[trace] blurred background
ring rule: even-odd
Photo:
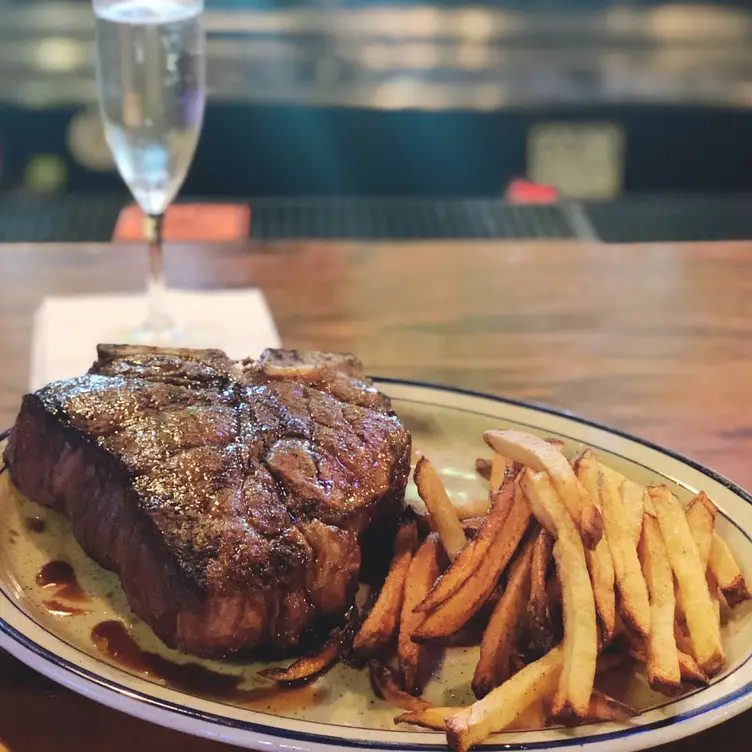
[[[319,236],[576,235],[610,240],[752,238],[752,1],[690,3],[653,0],[444,0],[430,4],[391,0],[207,0],[209,104],[200,143],[181,198],[252,203],[256,237]],[[130,200],[103,139],[95,97],[93,16],[89,0],[0,0],[0,240],[98,240],[110,237],[119,211]],[[537,207],[524,217],[513,207],[532,202]]]

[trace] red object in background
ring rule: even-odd
[[[555,203],[558,199],[558,191],[551,186],[544,185],[535,183],[525,179],[518,178],[511,180],[506,190],[505,199],[512,204],[548,204]]]
[[[251,213],[250,207],[246,205],[222,204],[178,204],[167,209],[164,224],[164,239],[175,241],[203,241],[226,242],[244,240],[249,236]],[[136,205],[130,205],[121,210],[113,235],[113,240],[122,241],[139,241],[144,239],[144,212]]]

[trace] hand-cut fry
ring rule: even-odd
[[[699,666],[693,656],[679,649],[678,654],[680,672],[682,681],[703,685],[708,683],[708,678],[704,671]],[[627,642],[627,651],[630,656],[639,662],[645,665],[647,664],[647,653],[645,648],[636,637]]]
[[[700,492],[690,502],[684,512],[691,532],[695,541],[703,570],[707,569],[715,530],[715,523],[718,510],[704,492]]]
[[[502,683],[511,675],[510,666],[511,655],[520,624],[525,613],[525,607],[530,591],[531,562],[536,539],[531,539],[518,553],[511,565],[506,587],[495,607],[483,635],[480,651],[480,656],[472,682],[472,688],[477,698],[481,698],[494,688]],[[543,594],[545,598],[545,588]]]
[[[646,514],[643,523],[642,537],[640,543],[640,557],[650,596],[651,631],[647,638],[647,673],[650,686],[657,689],[678,687],[681,682],[678,653],[674,633],[675,603],[673,574],[661,531],[657,520]]]
[[[447,719],[465,708],[459,707],[430,706],[420,710],[414,710],[403,713],[394,718],[395,724],[400,723],[404,723],[443,732],[445,729]]]
[[[599,469],[602,474],[609,476],[617,487],[620,487],[622,483],[626,480],[625,476],[617,471],[602,463],[599,463]]]
[[[601,516],[596,504],[578,481],[569,463],[559,450],[542,439],[514,430],[505,431],[485,431],[484,440],[497,452],[536,472],[545,470],[549,474],[556,489],[568,510],[587,548],[595,548],[603,533]]]
[[[613,561],[616,582],[621,598],[621,612],[623,617],[636,632],[645,638],[650,632],[650,605],[647,587],[640,566],[632,530],[630,528],[625,508],[615,484],[610,477],[601,473],[600,478],[601,503],[605,529],[605,535]]]
[[[716,533],[713,537],[709,561],[709,567],[729,605],[732,607],[751,597],[744,577],[730,549],[724,540]]]
[[[591,697],[587,717],[591,721],[603,721],[626,722],[638,715],[637,711],[625,704],[601,692],[594,690]]]
[[[586,559],[593,589],[595,603],[601,626],[601,644],[608,644],[614,633],[616,615],[615,580],[613,560],[606,540],[604,536],[593,550],[586,549]],[[600,500],[600,471],[602,467],[591,450],[587,450],[576,462],[576,471],[578,479],[592,498]]]
[[[464,531],[466,521],[476,518],[484,517],[488,513],[490,503],[488,498],[482,499],[475,499],[459,501],[453,501],[453,506],[458,517],[462,522]]]
[[[337,631],[318,651],[315,655],[301,657],[286,668],[269,668],[259,671],[259,675],[266,679],[282,683],[298,682],[308,679],[321,673],[336,662],[343,650],[343,635],[341,631]]]
[[[508,726],[508,730],[529,731],[543,729],[547,726],[547,712],[546,703],[543,699],[533,703],[521,712],[513,722]]]
[[[564,632],[564,664],[552,708],[554,715],[564,715],[570,711],[583,718],[586,714],[594,680],[598,641],[593,592],[585,560],[583,545],[571,519],[547,475],[526,470],[521,475],[521,486],[530,503],[533,512],[540,522],[551,526],[556,539],[553,552],[562,589]]]
[[[527,501],[522,493],[517,489],[517,485],[513,484],[515,489],[513,501],[507,517],[503,525],[496,535],[488,554],[483,560],[470,578],[466,579],[460,588],[428,615],[415,631],[413,639],[420,641],[432,640],[448,637],[465,625],[488,599],[495,587],[501,574],[513,556],[529,524],[531,514]]]
[[[417,527],[413,521],[403,525],[399,530],[396,537],[394,553],[388,574],[375,604],[356,636],[353,645],[355,652],[365,656],[372,655],[391,639],[396,629],[403,601],[405,580],[417,539]]]
[[[527,607],[528,625],[530,645],[530,654],[536,657],[541,657],[550,651],[558,642],[557,636],[554,632],[549,605],[546,576],[549,564],[552,560],[554,539],[552,535],[545,528],[541,528],[535,537],[532,559],[530,566],[530,595]]]
[[[415,608],[420,612],[430,612],[447,600],[463,585],[487,558],[514,505],[515,485],[513,481],[507,479],[494,495],[491,509],[472,540],[460,551],[440,578],[435,583],[425,598]]]
[[[422,689],[420,671],[423,655],[425,648],[412,640],[414,631],[423,619],[422,615],[414,611],[415,606],[424,598],[435,581],[439,573],[439,545],[438,534],[432,533],[422,544],[410,563],[407,572],[398,635],[398,658],[403,677],[403,683],[406,690],[412,694],[419,694]]]
[[[655,508],[673,571],[677,581],[695,657],[701,668],[710,675],[721,669],[724,662],[724,655],[720,637],[720,630],[710,596],[705,573],[701,563],[698,551],[681,505],[665,485],[650,488],[651,499]]]
[[[465,752],[494,733],[506,729],[520,716],[522,712],[536,702],[550,697],[557,685],[564,660],[564,650],[562,646],[557,646],[547,655],[535,662],[528,665],[500,686],[490,692],[486,697],[447,719],[446,724],[447,738],[449,745],[454,752]]]
[[[492,463],[492,460],[485,458],[477,458],[475,462],[475,469],[478,474],[486,480],[490,480]]]
[[[718,510],[710,499],[704,492],[700,492],[690,502],[685,511],[687,522],[697,547],[701,565],[706,574],[711,601],[720,626],[721,618],[720,593],[718,585],[711,572],[707,572],[715,527],[715,522]],[[683,603],[679,602],[677,606],[683,615],[684,611]]]
[[[466,543],[464,531],[444,486],[434,467],[427,458],[421,457],[416,465],[414,473],[414,480],[421,498],[428,509],[434,529],[439,533],[442,544],[448,556],[453,559]]]
[[[421,711],[431,706],[429,703],[402,690],[397,677],[392,669],[372,659],[369,663],[369,675],[372,686],[376,694],[381,697],[394,707],[411,711]]]
[[[630,480],[624,480],[619,487],[620,496],[625,512],[632,542],[636,549],[639,542],[643,524],[644,508],[643,498],[646,491],[644,487]]]
[[[489,480],[490,490],[490,497],[497,492],[504,482],[506,474],[512,463],[506,457],[494,452]]]

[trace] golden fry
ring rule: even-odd
[[[492,497],[501,487],[504,482],[507,470],[511,463],[507,458],[497,453],[494,453],[489,480],[490,486],[490,496]]]
[[[595,548],[603,533],[601,516],[596,504],[578,481],[569,463],[559,450],[549,444],[544,440],[519,431],[509,430],[505,431],[485,431],[484,439],[495,451],[536,472],[546,470],[555,486],[587,548]]]
[[[481,698],[494,688],[504,682],[511,674],[510,665],[511,655],[520,624],[525,613],[525,607],[530,591],[530,571],[535,539],[531,539],[518,553],[511,565],[506,587],[492,613],[481,642],[480,655],[472,682],[472,688],[477,698]]]
[[[647,587],[641,569],[637,554],[633,531],[630,527],[626,512],[616,485],[610,477],[600,473],[600,496],[605,529],[605,535],[613,561],[616,582],[621,598],[621,614],[636,632],[645,638],[650,632],[650,605]]]
[[[695,657],[702,670],[711,675],[721,669],[725,661],[720,635],[720,629],[710,595],[705,574],[696,545],[681,505],[674,495],[664,486],[650,488],[651,499],[655,508],[670,562],[677,581]]]
[[[505,522],[497,534],[487,556],[483,560],[470,578],[444,602],[428,615],[415,631],[413,639],[420,641],[433,640],[449,637],[466,624],[488,599],[495,587],[501,574],[513,556],[529,524],[530,512],[526,499],[513,483],[515,488],[513,501]]]
[[[538,701],[547,700],[555,690],[561,673],[564,660],[564,648],[558,645],[547,655],[535,662],[528,665],[482,699],[448,718],[446,722],[447,739],[450,747],[454,752],[466,752],[473,746],[480,743],[492,734],[506,729],[513,724],[526,709]]]
[[[593,550],[586,549],[586,559],[593,589],[595,603],[601,626],[601,644],[608,644],[612,638],[615,631],[616,609],[614,565],[606,540],[604,536]],[[592,498],[600,500],[600,472],[602,467],[591,450],[586,450],[576,462],[576,472],[578,479]]]
[[[401,526],[396,536],[394,553],[388,574],[373,608],[361,627],[353,642],[353,650],[363,656],[370,656],[391,640],[396,629],[404,597],[405,582],[413,551],[417,542],[417,526],[413,521]]]
[[[739,603],[750,598],[750,594],[744,577],[730,549],[724,540],[716,533],[713,537],[709,561],[709,567],[730,607],[733,607]]]
[[[645,488],[639,484],[633,482],[629,480],[624,480],[618,488],[621,500],[625,511],[630,537],[635,548],[636,548],[639,542],[643,525],[644,509],[643,498],[645,494]]]
[[[582,542],[567,511],[546,474],[525,470],[521,475],[521,485],[535,515],[542,524],[548,523],[553,529],[556,540],[553,553],[562,590],[564,631],[564,664],[552,708],[554,715],[565,715],[570,711],[583,718],[586,714],[594,680],[598,641],[593,592],[586,564]]]
[[[394,718],[395,724],[400,723],[404,723],[428,729],[439,731],[445,731],[446,722],[448,718],[464,709],[461,707],[442,707],[430,706],[420,710],[415,710],[406,712]]]
[[[673,574],[661,531],[657,520],[646,514],[643,524],[642,538],[640,544],[640,557],[650,596],[651,631],[647,639],[647,670],[648,680],[652,688],[677,688],[681,682],[678,652],[674,634],[675,603]]]
[[[456,556],[447,569],[435,583],[425,598],[415,608],[421,612],[430,612],[446,601],[465,583],[488,557],[491,548],[494,544],[500,531],[505,524],[514,504],[515,486],[512,481],[506,481],[495,494],[491,509],[472,540]]]
[[[421,498],[425,504],[434,528],[439,533],[442,544],[448,556],[453,559],[466,544],[466,539],[463,528],[441,480],[432,463],[426,457],[421,457],[416,465],[414,473],[414,480]]]
[[[403,677],[403,683],[406,690],[412,694],[420,694],[420,669],[425,648],[412,640],[414,631],[423,619],[422,615],[413,611],[428,592],[439,574],[439,542],[437,534],[431,534],[422,544],[410,563],[407,571],[398,637],[398,658]]]

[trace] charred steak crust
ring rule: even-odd
[[[220,351],[101,345],[96,362],[86,376],[54,383],[25,397],[5,454],[13,482],[24,495],[66,513],[81,547],[99,563],[118,573],[134,613],[147,622],[167,645],[201,656],[225,656],[263,646],[284,650],[298,645],[302,635],[320,622],[341,617],[351,603],[361,561],[360,536],[377,520],[396,513],[403,499],[410,463],[410,435],[395,415],[388,399],[364,376],[361,362],[351,355],[269,350],[258,360],[233,361]]]

